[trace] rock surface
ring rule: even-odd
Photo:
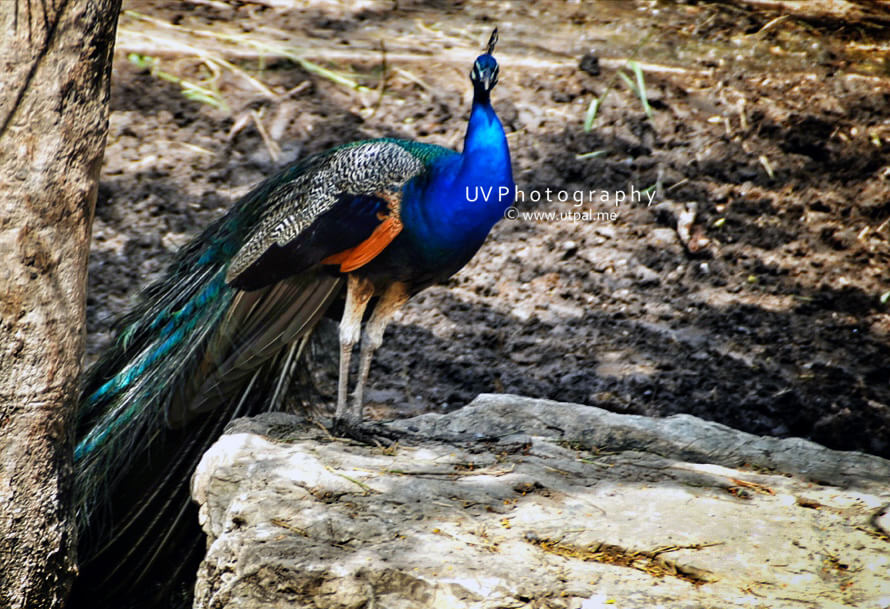
[[[890,538],[885,527],[890,496],[890,462],[865,454],[832,451],[806,441],[757,437],[685,415],[656,419],[610,413],[593,407],[501,395],[482,395],[466,408],[447,415],[426,415],[389,424],[413,435],[394,449],[371,448],[328,438],[322,430],[292,415],[278,413],[237,421],[205,456],[193,479],[193,491],[209,541],[196,588],[195,608],[334,608],[669,607],[673,608],[798,607],[885,609],[890,606]]]

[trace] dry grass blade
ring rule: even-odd
[[[660,557],[659,554],[681,550],[698,550],[717,545],[716,543],[696,544],[685,546],[663,546],[652,551],[627,549],[613,544],[600,543],[587,546],[578,546],[561,542],[556,540],[538,538],[533,535],[527,535],[526,539],[546,552],[572,559],[613,565],[636,569],[657,578],[668,576],[675,577],[696,585],[700,585],[714,581],[715,577],[708,571],[689,565],[682,565],[674,561]]]
[[[254,50],[256,58],[276,57],[288,59],[298,64],[306,71],[341,85],[355,90],[364,91],[369,90],[342,73],[324,67],[305,58],[300,50],[280,44],[264,41],[245,34],[233,34],[204,29],[192,28],[174,24],[133,11],[124,11],[125,16],[186,36],[190,42],[184,42],[175,38],[154,32],[148,33],[138,31],[125,27],[119,28],[122,35],[147,38],[155,44],[161,42],[163,46],[214,61],[237,73],[266,95],[277,97],[267,87],[223,58],[219,51],[214,52],[196,42],[202,39],[212,40]]]
[[[180,86],[183,94],[186,98],[204,103],[228,111],[228,106],[216,88],[211,89],[189,81],[170,72],[160,69],[160,62],[158,58],[130,52],[127,59],[133,64],[141,68],[149,70],[150,74],[160,79]],[[213,83],[216,79],[217,74],[207,82]],[[208,67],[213,71],[212,66]]]
[[[281,149],[275,141],[270,137],[266,128],[262,121],[261,111],[253,110],[251,112],[251,116],[256,127],[266,147],[272,161],[277,162],[281,154]]]

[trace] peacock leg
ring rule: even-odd
[[[402,307],[409,297],[405,284],[397,281],[389,285],[379,300],[370,319],[367,323],[361,345],[359,373],[352,400],[352,410],[349,415],[353,421],[362,421],[364,387],[367,380],[374,353],[382,344],[385,330],[397,311]]]
[[[359,341],[361,334],[361,325],[365,309],[374,292],[374,288],[370,281],[350,273],[347,282],[347,291],[344,309],[339,328],[340,352],[337,407],[335,413],[335,421],[345,421],[349,415],[347,405],[348,385],[350,362],[354,345]],[[350,419],[349,423],[358,423],[361,421]]]

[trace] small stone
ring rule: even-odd
[[[890,536],[890,508],[885,508],[882,514],[875,519],[875,525],[886,535]]]
[[[548,310],[560,318],[567,319],[578,319],[584,316],[584,311],[581,307],[568,303],[552,302],[548,304]]]
[[[599,76],[601,72],[598,57],[593,51],[588,51],[581,59],[579,63],[579,69],[584,72],[592,76]]]
[[[651,244],[657,247],[669,247],[678,245],[678,239],[676,231],[670,228],[656,228],[651,231],[649,240]]]
[[[573,255],[578,251],[578,245],[575,241],[569,240],[562,243],[561,247],[566,257]]]
[[[523,323],[530,321],[534,317],[535,305],[529,302],[525,302],[520,304],[513,309],[512,314],[517,320]]]
[[[657,285],[660,281],[660,275],[655,271],[641,264],[636,267],[635,273],[638,283],[642,286],[646,286]]]
[[[594,232],[598,235],[610,239],[614,238],[616,234],[615,227],[609,224],[604,225],[599,225],[595,227]]]

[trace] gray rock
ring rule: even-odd
[[[679,242],[676,231],[671,228],[656,228],[651,230],[651,235],[650,242],[655,246],[675,251],[679,249]]]
[[[870,455],[832,451],[805,440],[756,437],[686,415],[657,419],[612,413],[593,407],[501,395],[482,395],[466,408],[447,415],[430,414],[389,424],[413,435],[394,449],[371,448],[328,438],[318,427],[279,412],[239,422],[208,451],[194,475],[192,490],[209,543],[196,588],[195,608],[327,608],[664,607],[679,608],[722,607],[885,607],[890,601],[890,556],[886,537],[877,526],[890,499],[890,462]]]
[[[636,266],[634,273],[638,283],[640,286],[644,287],[656,285],[660,282],[660,277],[658,273],[645,265],[640,264]]]

